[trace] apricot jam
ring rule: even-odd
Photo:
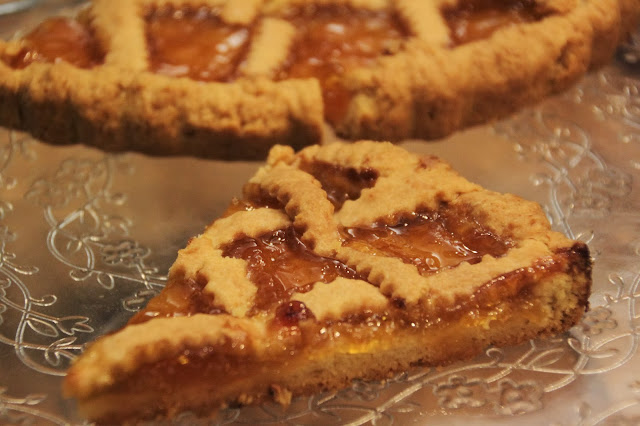
[[[250,32],[247,27],[226,24],[219,18],[217,9],[195,8],[176,9],[167,7],[152,11],[146,15],[146,33],[151,70],[156,73],[174,77],[186,77],[203,81],[230,81],[235,77],[238,66],[245,57],[249,46]]]
[[[213,296],[203,291],[207,281],[198,281],[191,279],[185,279],[169,282],[162,292],[152,298],[144,309],[138,312],[130,319],[129,324],[133,324],[142,323],[154,318],[159,317],[189,316],[197,313],[216,314],[223,313],[224,309],[217,307],[214,302]]]
[[[313,176],[320,182],[328,197],[336,209],[341,208],[345,201],[358,199],[363,189],[373,187],[378,177],[378,171],[366,168],[362,170],[357,170],[354,168],[341,167],[336,165],[322,162],[311,162],[313,163],[302,164],[301,168]]]
[[[358,67],[373,66],[378,57],[395,53],[400,49],[403,40],[409,34],[395,15],[385,11],[377,11],[357,10],[345,7],[326,6],[324,7],[310,7],[298,11],[289,18],[297,30],[298,34],[287,62],[278,76],[279,79],[313,77],[318,79],[322,87],[325,109],[325,117],[332,125],[344,119],[351,95],[340,82],[340,77],[345,71]]]
[[[253,197],[250,199],[240,199],[234,198],[229,205],[221,217],[227,217],[241,211],[249,211],[261,208],[270,208],[278,210],[283,210],[285,206],[275,198],[271,197],[267,194],[261,194],[261,197]]]
[[[362,227],[346,228],[341,230],[344,240],[343,245],[349,247],[376,255],[381,255],[399,258],[405,262],[416,266],[421,274],[425,275],[443,268],[453,267],[465,261],[473,264],[481,261],[485,253],[496,257],[504,255],[510,246],[509,242],[500,239],[470,218],[460,215],[437,212],[435,213],[420,213],[400,220],[394,225],[379,224],[366,228]]]
[[[319,282],[329,283],[339,276],[349,278],[358,278],[357,272],[337,260],[319,256],[311,251],[300,239],[297,231],[291,228],[268,233],[257,238],[246,237],[236,240],[223,248],[223,256],[245,259],[248,263],[247,269],[250,280],[258,286],[255,303],[256,310],[268,310],[279,305],[282,300],[288,300],[292,292],[304,292],[310,290],[312,284]]]
[[[275,314],[276,321],[281,325],[287,327],[297,325],[300,321],[315,318],[313,314],[306,306],[303,302],[293,300],[285,303],[284,303],[277,308]]]
[[[22,69],[34,62],[53,63],[61,60],[80,68],[90,68],[103,63],[104,56],[90,30],[74,19],[62,17],[54,17],[46,20],[23,38],[25,45],[15,56],[1,58],[13,68]]]
[[[443,10],[443,15],[450,29],[450,35],[454,46],[463,44],[478,40],[487,38],[498,29],[510,25],[540,20],[544,16],[536,10],[535,0],[472,0],[460,2],[459,6]]]

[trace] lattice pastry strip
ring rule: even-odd
[[[449,29],[447,25],[439,11],[441,6],[438,1],[402,0],[398,0],[397,7],[398,12],[407,23],[413,34],[419,39],[438,48],[444,47],[450,44],[450,38]]]
[[[353,378],[383,378],[416,364],[440,365],[473,356],[489,345],[507,345],[565,330],[578,321],[588,304],[591,265],[587,247],[551,230],[540,206],[511,195],[493,193],[467,181],[438,158],[416,156],[388,143],[360,142],[309,147],[296,154],[290,147],[274,146],[266,163],[245,186],[243,199],[233,201],[227,212],[181,250],[170,272],[167,287],[121,331],[98,340],[72,367],[65,382],[66,393],[79,399],[81,409],[91,418],[110,423],[159,415],[172,415],[186,408],[205,413],[228,404],[247,404],[272,399],[287,405],[293,395],[346,386]]]
[[[43,139],[57,143],[88,143],[110,150],[135,150],[161,155],[185,154],[221,158],[262,158],[276,141],[300,147],[321,141],[326,122],[342,137],[400,140],[408,138],[438,138],[466,126],[483,123],[566,88],[590,68],[604,64],[637,23],[640,12],[639,0],[468,0],[316,0],[312,2],[296,0],[211,0],[195,3],[185,0],[96,0],[80,12],[77,22],[49,21],[21,40],[0,43],[0,124],[26,130]],[[51,109],[65,112],[52,115]]]
[[[250,77],[256,77],[263,76],[269,78],[273,78],[288,56],[295,36],[295,27],[288,21],[276,18],[265,17],[259,25],[248,55],[244,65],[240,71],[243,76]]]

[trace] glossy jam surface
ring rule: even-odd
[[[250,31],[246,27],[224,24],[217,15],[217,11],[205,8],[193,9],[161,8],[146,15],[146,32],[150,62],[150,68],[153,72],[174,77],[186,77],[203,81],[228,81],[234,78],[239,65],[245,57],[249,45]]]
[[[306,306],[303,302],[293,300],[285,303],[284,303],[277,308],[275,314],[275,319],[278,324],[286,327],[298,325],[300,321],[315,318],[313,314]]]
[[[534,0],[472,0],[461,2],[461,6],[444,10],[443,13],[449,27],[453,45],[459,45],[482,39],[488,38],[497,29],[514,24],[537,21],[543,17],[536,9]]]
[[[221,217],[227,217],[241,211],[249,211],[261,208],[269,208],[282,210],[284,207],[278,200],[265,194],[264,197],[256,198],[250,200],[246,199],[240,199],[234,198],[229,205]]]
[[[15,56],[3,58],[12,68],[21,69],[34,62],[54,63],[58,61],[64,61],[80,68],[90,68],[102,63],[104,58],[98,45],[90,31],[76,20],[62,17],[56,17],[44,21],[37,27],[23,38],[25,45]]]
[[[510,246],[508,241],[503,241],[470,218],[459,215],[436,213],[423,213],[399,220],[396,225],[378,225],[366,228],[346,228],[342,230],[345,246],[373,254],[400,258],[406,263],[414,264],[422,275],[432,273],[442,268],[453,267],[463,262],[476,263],[480,262],[483,255],[488,254],[496,257],[504,255]]]
[[[328,198],[337,210],[343,205],[346,200],[355,200],[359,198],[363,189],[373,187],[378,177],[378,172],[373,169],[356,170],[355,168],[346,168],[323,162],[315,162],[301,165],[301,168],[312,175],[321,183],[322,187],[326,192]]]
[[[324,7],[316,8],[310,7],[293,15],[289,19],[296,27],[298,34],[287,63],[279,75],[279,79],[316,77],[320,82],[323,92],[326,119],[331,123],[337,123],[343,119],[350,99],[350,93],[340,84],[340,76],[347,70],[359,67],[373,66],[378,57],[398,52],[407,33],[397,18],[388,12],[359,10],[339,7]]]
[[[128,323],[135,324],[145,322],[153,318],[160,317],[189,316],[197,313],[216,314],[224,312],[223,309],[216,307],[212,296],[203,292],[206,282],[204,280],[200,282],[190,279],[178,280],[170,282],[158,295],[151,299],[145,308],[135,314]]]
[[[314,253],[301,241],[297,232],[292,228],[264,234],[258,238],[245,237],[237,240],[223,248],[223,256],[245,259],[248,263],[247,269],[249,277],[258,287],[255,306],[259,310],[268,310],[279,305],[282,300],[288,300],[290,295],[294,292],[304,292],[310,290],[310,285],[316,282],[331,282],[338,276],[350,278],[357,278],[357,272],[336,260],[319,256]]]

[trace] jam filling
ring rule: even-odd
[[[54,63],[58,61],[64,61],[80,68],[91,68],[103,63],[104,57],[98,44],[90,30],[77,21],[69,18],[61,17],[54,17],[46,20],[23,38],[25,45],[16,55],[9,56],[1,58],[12,68],[21,69],[34,62],[49,63]]]
[[[170,282],[159,294],[152,298],[144,309],[138,312],[129,320],[129,324],[137,324],[142,323],[154,318],[159,317],[191,316],[198,313],[213,314],[225,313],[224,309],[217,307],[214,302],[212,295],[202,292],[206,284],[206,280],[197,281],[192,279],[185,280],[178,280]]]
[[[254,197],[251,199],[240,199],[234,198],[221,217],[227,217],[241,211],[251,211],[260,208],[269,208],[279,210],[284,210],[284,205],[275,198],[271,197],[267,194],[261,194],[261,197]]]
[[[337,210],[340,209],[346,200],[355,200],[359,198],[362,190],[366,188],[370,188],[374,186],[378,177],[378,171],[366,168],[361,171],[351,167],[342,167],[323,162],[313,162],[306,164],[302,164],[301,168],[316,178],[321,184],[326,193],[328,198]]]
[[[394,15],[384,11],[355,10],[348,7],[326,6],[324,7],[310,7],[298,11],[289,18],[298,31],[297,39],[292,47],[290,57],[278,76],[279,79],[313,77],[318,79],[322,87],[325,109],[325,117],[332,125],[340,122],[345,116],[351,96],[349,92],[340,82],[340,76],[349,69],[372,66],[378,57],[395,53],[400,49],[403,39],[407,37],[408,33],[398,18]]]
[[[186,77],[203,81],[229,81],[235,78],[238,67],[245,57],[249,46],[250,32],[246,27],[226,24],[219,18],[217,9],[195,8],[176,9],[167,7],[152,11],[146,17],[146,32],[151,70],[156,73],[174,77]]]
[[[298,233],[292,226],[286,229],[268,233],[257,238],[246,237],[236,240],[223,248],[223,256],[245,259],[248,263],[247,268],[249,279],[258,286],[255,302],[255,307],[259,310],[270,310],[275,308],[284,300],[288,300],[292,293],[309,291],[315,282],[331,282],[339,276],[349,278],[360,278],[356,271],[336,260],[319,256],[311,251],[300,239]]]
[[[453,267],[465,261],[472,264],[480,262],[483,256],[487,254],[496,257],[505,255],[511,244],[485,229],[472,218],[459,214],[450,214],[446,212],[418,213],[400,220],[394,225],[377,224],[371,227],[359,227],[345,228],[341,230],[344,240],[343,245],[368,253],[400,258],[406,263],[415,265],[423,276],[432,273],[440,269]]]
[[[448,24],[453,45],[456,46],[490,37],[492,33],[500,28],[515,24],[538,21],[545,16],[537,8],[534,0],[474,0],[470,1],[462,1],[459,6],[443,10],[443,15]]]
[[[313,314],[306,306],[303,302],[294,300],[282,304],[276,309],[275,316],[276,321],[281,325],[286,327],[290,327],[298,325],[300,321],[316,318]]]

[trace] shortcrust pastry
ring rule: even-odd
[[[344,139],[402,140],[409,138],[434,139],[461,128],[499,117],[566,88],[588,70],[606,63],[619,43],[633,30],[640,12],[640,0],[200,0],[94,0],[74,18],[53,18],[18,40],[0,42],[0,125],[29,131],[38,138],[55,143],[87,143],[110,151],[135,150],[158,155],[192,155],[222,159],[263,158],[274,143],[287,143],[297,148],[322,141],[325,121]]]
[[[222,407],[276,401],[286,406],[293,396],[347,386],[353,378],[381,379],[416,365],[438,366],[473,357],[491,345],[513,345],[531,339],[562,332],[577,323],[587,308],[591,282],[591,266],[588,246],[552,231],[539,205],[511,195],[492,192],[466,180],[436,157],[414,155],[389,143],[364,141],[308,147],[296,154],[290,146],[274,146],[266,163],[244,187],[242,199],[235,199],[225,213],[178,253],[165,289],[119,331],[99,339],[72,365],[64,382],[65,395],[77,398],[83,415],[102,424],[174,415],[185,409],[207,416]]]

